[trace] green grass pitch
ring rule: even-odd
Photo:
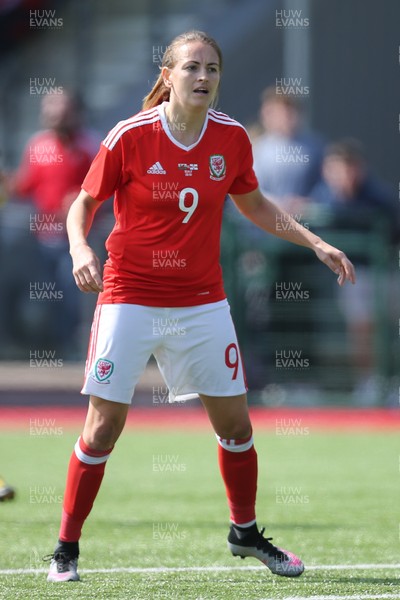
[[[274,537],[274,543],[300,554],[307,569],[298,580],[274,576],[256,560],[233,558],[227,550],[228,512],[216,460],[216,441],[211,431],[144,431],[126,429],[108,462],[102,487],[81,539],[80,583],[48,584],[41,558],[53,550],[57,535],[66,468],[78,431],[43,432],[32,436],[29,431],[2,431],[0,441],[1,473],[17,490],[16,500],[0,504],[0,599],[136,599],[205,599],[242,600],[326,597],[339,598],[400,598],[399,570],[388,565],[399,564],[399,453],[398,434],[390,432],[338,433],[309,430],[306,435],[277,436],[274,430],[255,431],[255,438],[259,459],[258,524],[266,526],[266,535]],[[117,571],[125,568],[137,568],[136,572]],[[347,568],[325,568],[345,564]],[[17,574],[16,569],[33,570]],[[190,568],[176,572],[175,567]]]

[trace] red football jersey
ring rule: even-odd
[[[115,225],[106,243],[109,256],[104,268],[104,290],[99,296],[99,303],[130,303],[151,306],[173,307],[198,305],[225,299],[220,263],[220,234],[224,202],[227,194],[243,194],[253,191],[258,185],[252,166],[253,162],[251,144],[245,130],[239,123],[220,112],[209,109],[199,140],[187,148],[174,138],[167,124],[164,103],[117,124],[104,140],[81,187],[96,200],[103,201],[114,194]]]
[[[87,173],[98,147],[99,139],[95,141],[89,133],[79,132],[67,143],[61,139],[50,129],[36,133],[29,141],[25,149],[20,168],[14,175],[14,183],[17,195],[31,198],[38,209],[43,213],[64,214],[66,209],[63,205],[66,196],[78,193],[83,179]]]

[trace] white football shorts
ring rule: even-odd
[[[96,307],[92,326],[85,372],[85,381],[81,393],[93,395],[111,401],[130,404],[136,385],[152,353],[169,390],[169,402],[186,400],[201,394],[212,396],[235,396],[245,393],[247,389],[242,361],[227,299],[221,301],[198,306],[165,308],[143,306],[134,304],[103,304]]]

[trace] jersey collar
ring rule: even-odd
[[[186,151],[189,151],[197,146],[200,142],[207,128],[208,120],[208,111],[199,137],[197,141],[193,144],[189,146],[185,146],[176,140],[171,133],[168,125],[165,113],[165,108],[168,102],[164,101],[163,103],[157,106],[157,107],[164,132],[174,145]]]

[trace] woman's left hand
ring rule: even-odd
[[[355,270],[353,265],[344,252],[328,244],[321,239],[314,248],[314,250],[319,260],[329,267],[338,277],[337,281],[340,286],[343,286],[347,279],[354,285],[356,280]]]

